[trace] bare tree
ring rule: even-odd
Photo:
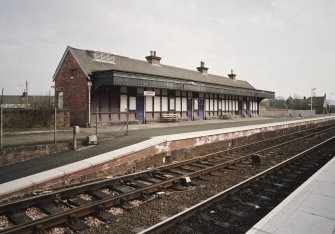
[[[282,96],[276,96],[275,99],[280,100],[286,100],[286,98]]]
[[[293,99],[302,99],[302,97],[301,96],[297,94],[293,94]]]

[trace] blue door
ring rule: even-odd
[[[242,101],[238,101],[238,112],[241,117],[243,117],[243,102]]]
[[[199,98],[198,103],[199,119],[202,120],[204,120],[205,117],[204,112],[204,99],[200,99]]]
[[[187,101],[187,116],[190,121],[194,120],[193,119],[192,116],[193,118],[193,113],[192,102],[192,98],[188,98]]]
[[[137,96],[136,101],[136,119],[139,124],[143,124],[144,122],[144,96]]]

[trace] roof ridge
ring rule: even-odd
[[[101,52],[102,53],[111,54],[115,59],[114,63],[107,63],[96,61],[92,58],[92,52],[100,52],[97,50],[81,49],[69,46],[68,47],[69,51],[73,54],[75,58],[84,71],[89,78],[93,72],[106,71],[111,70],[115,70],[127,72],[132,72],[151,75],[174,78],[183,79],[192,81],[197,82],[203,82],[212,84],[228,86],[240,88],[251,89],[255,89],[248,81],[239,79],[232,79],[227,77],[223,75],[209,74],[206,75],[202,74],[196,70],[192,70],[188,68],[179,67],[171,65],[166,64],[154,65],[146,61],[141,59],[128,57],[116,54],[105,52]]]
[[[147,61],[136,58],[133,58],[121,55],[108,52],[98,50],[82,49],[72,47],[68,46],[73,49],[89,52],[91,51],[95,52],[106,53],[111,54],[118,57],[132,60],[145,63],[145,64],[149,63]],[[175,69],[179,69],[197,73],[199,73],[198,71],[187,68],[179,67],[171,65],[165,64],[160,64],[160,66],[173,68]],[[222,78],[230,79],[229,77],[222,75],[214,74],[210,74],[209,72],[208,76],[214,76]],[[239,79],[235,79],[239,81],[243,81],[247,82],[247,81]],[[152,65],[154,66],[153,63]]]

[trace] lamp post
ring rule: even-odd
[[[331,113],[330,100],[332,99],[330,97],[334,94],[332,93],[329,94],[329,99],[328,103],[329,107],[329,115]]]
[[[313,110],[312,105],[313,101],[312,103],[312,97],[313,99],[314,92],[316,88],[312,88],[311,91],[311,112]]]
[[[88,126],[91,126],[91,93],[92,81],[88,81],[87,83],[88,87]]]

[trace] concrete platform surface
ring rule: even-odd
[[[317,234],[335,234],[335,158],[334,158],[329,162],[296,190],[265,217],[251,228],[246,234],[262,234],[266,233],[279,234],[298,234],[302,233]]]

